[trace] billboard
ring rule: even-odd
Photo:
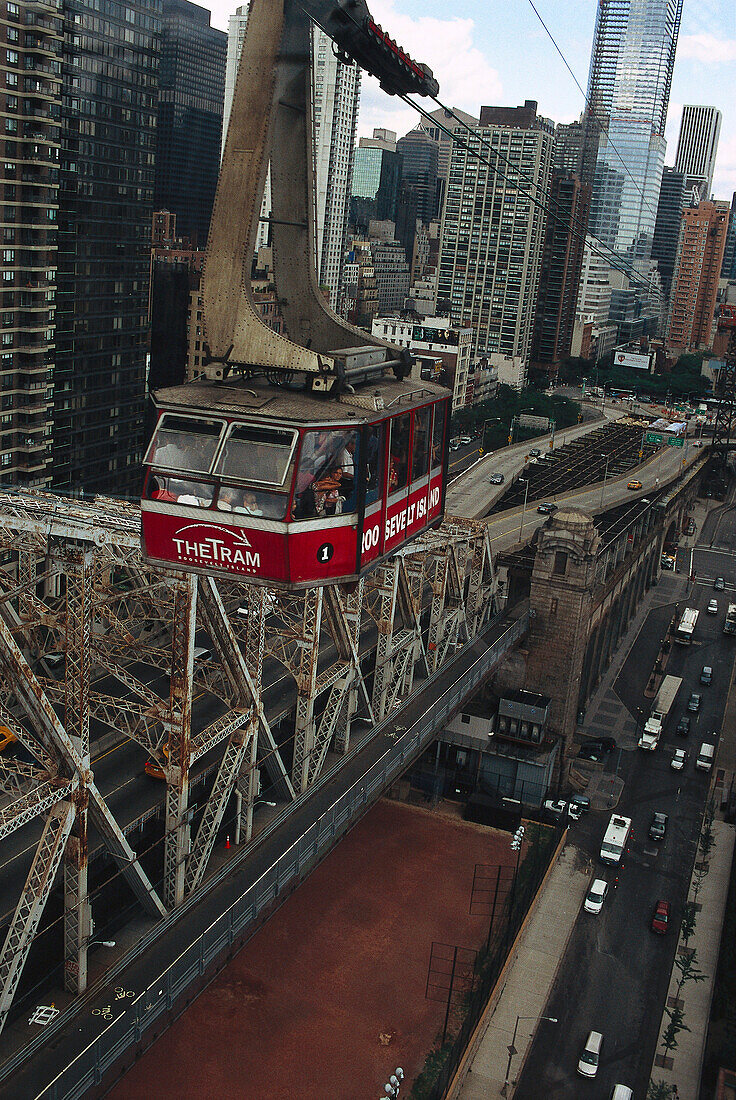
[[[540,430],[546,433],[550,428],[550,420],[546,417],[524,413],[520,413],[518,417],[519,426],[532,429]]]
[[[627,367],[650,371],[650,356],[647,354],[642,354],[629,351],[619,350],[614,350],[614,363],[616,366]]]

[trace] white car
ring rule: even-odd
[[[600,913],[606,896],[608,891],[608,884],[606,880],[600,879],[596,879],[591,885],[586,896],[584,904],[584,910],[589,913],[596,914]]]
[[[568,802],[564,800],[546,800],[544,803],[544,809],[557,817],[563,816],[566,814],[573,820],[578,820],[582,812],[579,806]]]
[[[472,439],[469,435],[460,437],[460,443],[464,446],[472,444]]]
[[[708,604],[707,609],[708,614],[718,614],[718,603],[716,599],[711,599]]]
[[[675,770],[683,770],[687,757],[687,752],[683,749],[676,749],[671,762],[671,768]]]
[[[489,481],[490,484],[498,485],[504,483],[504,475],[500,473],[495,473],[490,476]]]

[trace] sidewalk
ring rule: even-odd
[[[517,1015],[532,1018],[519,1020],[515,1042],[516,1053],[511,1058],[510,1081],[514,1082],[519,1076],[536,1027],[547,1025],[539,1023],[590,881],[590,869],[587,858],[568,843],[549,873],[536,906],[521,931],[499,982],[500,992],[489,1004],[480,1022],[456,1077],[455,1084],[447,1094],[447,1100],[495,1100],[506,1095],[503,1089]]]
[[[697,950],[697,970],[706,976],[703,982],[689,981],[682,986],[680,1001],[676,1001],[676,987],[681,975],[677,966],[673,966],[666,1004],[671,1009],[676,1006],[682,1008],[686,1029],[677,1033],[677,1048],[665,1055],[661,1043],[663,1034],[669,1022],[668,1014],[663,1010],[655,1060],[650,1079],[677,1087],[678,1100],[699,1100],[702,1067],[720,947],[721,933],[726,905],[736,832],[734,827],[716,819],[713,824],[714,842],[709,861],[710,869],[704,880],[698,896],[699,909],[695,930],[688,943],[688,948]],[[687,950],[681,939],[677,950],[680,957]],[[692,880],[689,897],[693,898]]]

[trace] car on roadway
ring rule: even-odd
[[[676,733],[680,736],[689,736],[691,725],[691,719],[689,715],[682,715],[676,728]]]
[[[636,479],[631,479],[627,485],[627,489],[632,490],[639,490],[643,488],[643,485],[641,481]]]
[[[567,815],[573,820],[578,820],[582,811],[576,806],[564,800],[546,800],[543,804],[545,810],[558,818]]]
[[[683,769],[687,760],[687,752],[685,749],[677,748],[674,753],[671,762],[671,768],[678,771]]]
[[[664,899],[660,899],[656,903],[651,923],[651,931],[662,935],[667,934],[670,914],[670,902]]]
[[[702,698],[700,694],[693,692],[690,696],[687,706],[689,711],[694,712],[699,711]]]
[[[17,737],[6,725],[0,725],[0,752],[1,752],[10,745],[17,742]]]
[[[584,903],[584,910],[589,913],[596,914],[600,913],[606,896],[608,891],[608,881],[601,879],[596,879],[591,885],[586,896]]]
[[[703,666],[700,676],[700,683],[704,685],[710,685],[712,682],[712,675],[713,671],[711,666]]]
[[[551,502],[542,502],[537,508],[537,512],[540,514],[552,514],[558,510],[558,506]]]
[[[664,813],[654,811],[649,829],[649,835],[650,839],[658,841],[664,839],[667,829],[668,815]]]
[[[723,577],[716,577],[714,581],[713,588],[718,591],[723,591],[725,588],[725,582]]]
[[[587,813],[590,809],[590,805],[591,805],[589,796],[581,794],[574,794],[571,799],[571,804],[577,807],[581,813]]]
[[[460,442],[461,446],[466,446],[472,444],[472,437],[465,435],[460,437]]]
[[[707,609],[707,614],[718,614],[718,603],[716,599],[711,599],[708,604]]]
[[[532,448],[529,452],[529,456],[533,458],[538,458],[542,453],[539,448]]]
[[[676,559],[671,556],[666,554],[662,554],[660,561],[661,568],[667,570],[674,570],[676,563]]]
[[[605,758],[605,754],[601,747],[597,745],[592,746],[582,745],[579,750],[578,755],[578,759],[583,760],[587,760],[593,762],[603,762]]]
[[[491,484],[499,485],[504,483],[504,475],[501,473],[495,473],[490,476],[489,481],[490,485]]]

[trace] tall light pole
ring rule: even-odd
[[[382,1095],[381,1100],[386,1100],[386,1096],[393,1098],[398,1098],[401,1084],[404,1078],[404,1072],[401,1067],[397,1067],[384,1086],[384,1095]]]
[[[513,1056],[517,1051],[515,1045],[519,1021],[533,1019],[539,1021],[545,1021],[554,1023],[558,1023],[558,1018],[543,1016],[517,1016],[511,1044],[508,1046],[509,1054],[504,1085],[501,1090],[501,1095],[508,1096],[508,1089],[510,1081],[510,1074]]]
[[[528,496],[529,483],[529,479],[524,479],[520,478],[517,480],[525,482],[525,492],[519,534],[519,538],[521,541],[523,529]]]
[[[603,482],[602,484],[600,502],[600,509],[602,510],[603,506],[605,486],[607,481],[607,477],[610,459],[610,454],[606,455],[601,455],[600,458],[606,458],[606,462]]]

